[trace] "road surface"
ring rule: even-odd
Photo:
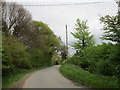
[[[31,76],[30,75],[28,79],[27,77],[27,81],[26,79],[24,86],[23,84],[23,88],[84,88],[81,86],[75,85],[74,83],[64,77],[60,74],[59,69],[60,66],[58,65],[57,65],[44,69],[38,71],[33,73]]]

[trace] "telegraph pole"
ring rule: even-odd
[[[67,28],[67,24],[66,26],[66,58],[68,58],[68,35]]]

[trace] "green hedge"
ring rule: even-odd
[[[108,43],[109,44],[103,43],[100,45],[89,47],[83,50],[79,51],[79,53],[78,54],[71,57],[62,63],[69,63],[80,66],[82,68],[85,70],[89,71],[91,73],[96,74],[100,74],[106,76],[114,76],[118,75],[116,68],[120,63],[120,60],[119,59],[120,55],[118,55],[118,46],[114,44]]]

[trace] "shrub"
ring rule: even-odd
[[[29,57],[28,57],[29,55],[26,50],[27,50],[27,47],[25,45],[18,41],[18,39],[17,39],[13,36],[5,37],[3,34],[3,45],[2,49],[3,47],[2,56],[2,64],[3,70],[2,68],[3,72],[3,75],[8,74],[14,72],[14,68],[23,68],[28,69],[26,68],[31,68]]]
[[[108,43],[109,44],[103,43],[100,45],[89,47],[80,51],[79,51],[78,55],[75,55],[67,60],[66,59],[66,63],[69,63],[80,66],[82,68],[85,70],[86,70],[92,73],[101,74],[107,76],[113,76],[117,75],[116,70],[115,68],[119,65],[119,61],[118,59],[120,56],[116,53],[118,53],[118,46],[114,44]]]
[[[13,70],[14,66],[12,62],[12,58],[10,54],[9,54],[4,51],[1,52],[3,52],[2,55],[2,74],[5,75],[9,74],[9,72],[13,72]]]
[[[32,66],[36,68],[46,65],[50,65],[51,63],[51,59],[48,54],[48,53],[45,52],[41,50],[36,48],[32,48],[29,52],[30,52],[31,58],[31,62]]]

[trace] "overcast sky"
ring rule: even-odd
[[[114,15],[116,14],[118,10],[117,5],[114,0],[6,0],[8,1],[12,1],[21,2],[22,4],[33,5],[38,4],[36,5],[43,4],[52,4],[56,3],[77,2],[85,3],[92,2],[103,2],[101,3],[92,4],[76,5],[58,6],[24,6],[32,15],[33,20],[41,21],[49,25],[49,27],[53,30],[56,35],[61,37],[63,42],[65,42],[65,25],[68,25],[68,32],[69,44],[73,44],[71,43],[76,40],[74,38],[70,33],[75,31],[74,26],[75,28],[76,19],[78,18],[82,20],[88,20],[88,25],[90,29],[90,32],[95,36],[95,40],[97,44],[100,44],[101,42],[102,41],[98,38],[101,37],[103,32],[99,29],[101,29],[103,25],[101,25],[99,20],[100,16],[110,15]],[[70,51],[69,49],[70,53],[72,53],[74,52],[71,48]]]

